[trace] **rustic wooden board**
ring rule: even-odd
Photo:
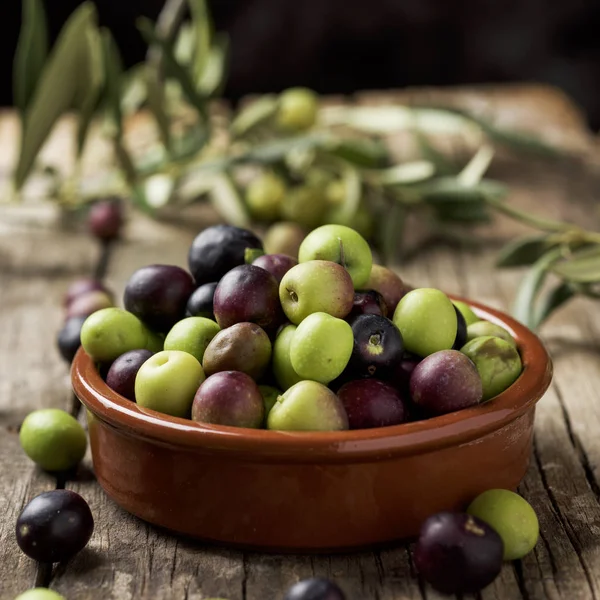
[[[251,600],[283,597],[284,591],[293,581],[316,574],[334,578],[346,590],[349,600],[434,600],[443,598],[415,576],[409,545],[370,553],[324,556],[268,556],[207,547],[172,536],[131,516],[109,501],[94,479],[89,458],[77,481],[66,484],[86,497],[95,515],[96,528],[88,547],[73,560],[56,568],[49,585],[70,599],[195,599],[216,597]],[[534,552],[522,561],[506,565],[500,577],[478,596],[483,600],[541,600],[545,598],[584,600],[600,596],[600,485],[598,481],[600,413],[596,397],[600,382],[600,305],[579,300],[552,319],[541,331],[554,356],[555,382],[537,410],[534,454],[520,492],[532,503],[540,518],[541,538]],[[90,271],[99,249],[78,233],[53,239],[52,230],[30,227],[26,224],[0,225],[0,277],[9,284],[0,286],[0,326],[11,334],[0,341],[0,423],[3,427],[0,442],[0,498],[8,509],[0,519],[0,597],[9,599],[36,579],[35,565],[17,551],[13,535],[14,521],[22,504],[39,490],[53,487],[57,482],[32,467],[20,451],[15,433],[4,433],[28,411],[37,406],[59,406],[68,401],[64,367],[50,349],[61,317],[60,299],[69,278]],[[519,279],[518,271],[490,276],[494,252],[425,245],[396,269],[406,280],[418,285],[431,285],[478,299],[495,307],[507,309]],[[513,185],[513,201],[551,216],[565,216],[589,226],[597,181],[591,173],[563,162],[552,166],[536,161],[500,165],[501,176]],[[126,238],[112,250],[106,280],[119,294],[133,269],[153,261],[184,265],[194,229],[135,218],[129,225]],[[522,229],[501,218],[494,226],[481,232],[500,241]],[[561,98],[552,106],[563,115],[565,127],[577,127],[577,113],[569,115]],[[535,112],[535,102],[525,103],[520,95],[521,116]],[[37,336],[35,345],[28,355],[27,341]],[[26,357],[20,367],[13,356]],[[15,407],[15,397],[28,397]]]

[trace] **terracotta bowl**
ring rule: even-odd
[[[101,379],[91,359],[80,349],[71,368],[75,393],[87,409],[91,449],[96,477],[108,495],[124,509],[146,521],[201,540],[266,551],[331,551],[373,546],[416,535],[425,518],[441,510],[460,510],[477,494],[489,488],[515,489],[525,474],[531,454],[535,406],[550,384],[553,369],[547,352],[535,334],[505,314],[469,301],[477,315],[507,328],[516,339],[525,365],[521,376],[507,391],[481,406],[422,421],[384,428],[346,432],[294,433],[204,425],[143,409],[112,391]]]

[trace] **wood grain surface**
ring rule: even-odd
[[[67,369],[55,350],[55,336],[62,319],[62,295],[71,279],[92,272],[102,252],[84,232],[60,229],[53,210],[1,207],[0,216],[0,486],[0,599],[9,600],[37,582],[49,586],[71,600],[148,600],[225,598],[231,600],[282,600],[287,587],[301,578],[319,574],[336,580],[347,593],[348,600],[431,600],[443,598],[416,577],[412,562],[410,544],[373,552],[323,556],[276,556],[230,551],[180,539],[137,520],[109,501],[94,478],[89,456],[72,481],[58,481],[34,467],[19,448],[17,428],[23,417],[34,408],[45,406],[72,408]],[[537,408],[534,448],[530,468],[520,490],[537,511],[542,534],[534,551],[522,561],[506,564],[500,577],[477,597],[486,600],[585,600],[600,597],[600,304],[578,299],[548,321],[541,333],[553,356],[555,382]],[[480,233],[495,241],[484,250],[444,245],[424,240],[404,263],[395,266],[401,276],[415,285],[436,287],[469,296],[498,308],[509,309],[521,272],[513,271],[493,272],[494,249],[500,243],[521,229],[502,218]],[[69,562],[47,570],[20,554],[14,538],[15,519],[23,505],[39,492],[62,484],[82,494],[91,506],[97,527],[87,548]],[[493,174],[511,184],[513,203],[552,216],[568,217],[589,227],[599,225],[597,206],[598,177],[593,171],[572,163],[517,159],[501,164]],[[129,222],[125,237],[107,255],[106,281],[119,295],[131,271],[152,261],[186,265],[187,248],[196,230],[136,216]],[[546,106],[547,120],[581,135],[578,113],[562,98],[527,103],[509,90],[505,92],[462,92],[473,105],[484,102],[504,120],[515,119],[514,104],[520,105],[519,120],[543,120],[538,113]],[[0,148],[14,147],[14,118],[8,113],[0,121]],[[11,160],[8,149],[0,157],[0,168],[4,173]],[[39,224],[44,210],[48,211],[47,225]],[[55,153],[66,146],[54,140]]]

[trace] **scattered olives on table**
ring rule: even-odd
[[[93,516],[87,503],[80,495],[70,490],[57,489],[37,495],[23,508],[16,522],[16,536],[18,545],[27,556],[42,563],[51,563],[62,562],[72,557],[86,546],[93,532],[94,526]]]
[[[22,448],[29,457],[43,469],[51,472],[71,469],[79,463],[85,454],[87,446],[87,439],[84,429],[74,417],[61,409],[42,409],[31,412],[25,419],[20,429],[19,437]]]

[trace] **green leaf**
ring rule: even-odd
[[[86,57],[88,40],[87,28],[96,24],[96,11],[92,2],[85,2],[73,12],[63,27],[48,59],[25,114],[25,120],[19,156],[15,174],[15,187],[20,190],[27,177],[43,144],[60,116],[74,105],[80,86],[80,74],[82,66],[82,60]]]
[[[374,180],[381,184],[386,186],[401,185],[406,185],[423,182],[433,177],[435,170],[435,165],[429,161],[414,161],[405,163],[386,169],[371,172]]]
[[[213,186],[210,193],[211,201],[215,209],[229,224],[240,227],[248,227],[250,223],[250,219],[248,214],[241,194],[233,180],[228,173],[222,173],[214,176]]]
[[[83,151],[89,127],[99,105],[105,78],[105,72],[103,62],[103,55],[102,40],[100,32],[94,23],[88,23],[85,31],[87,40],[86,50],[82,57],[82,63],[79,75],[79,88],[75,100],[75,106],[79,112],[79,119],[77,135],[77,155],[81,156]]]
[[[22,9],[22,23],[13,63],[13,85],[14,103],[23,116],[33,96],[35,88],[42,73],[48,52],[48,40],[45,11],[42,0],[23,0]]]
[[[469,224],[487,223],[491,221],[491,216],[488,208],[483,202],[468,202],[452,200],[441,203],[432,206],[435,216],[439,221]]]
[[[112,35],[109,30],[102,28],[101,35],[105,83],[104,98],[107,111],[117,128],[117,136],[122,137],[122,111],[121,96],[124,80],[123,66],[119,51]]]
[[[139,30],[147,43],[157,45],[162,53],[163,62],[166,74],[171,77],[177,80],[188,102],[194,107],[205,122],[209,121],[204,98],[196,91],[196,87],[188,70],[175,59],[172,45],[167,41],[157,36],[153,26],[149,19],[143,17],[137,20]]]
[[[393,264],[397,256],[402,243],[403,235],[407,214],[405,208],[398,203],[393,203],[385,214],[380,216],[377,220],[379,225],[378,238],[378,243],[382,256],[383,263],[387,265]]]
[[[191,22],[186,22],[181,24],[174,43],[174,56],[179,63],[183,65],[189,66],[193,58],[196,45],[196,30]]]
[[[147,93],[147,87],[145,81],[146,63],[141,63],[130,68],[124,73],[118,50],[115,43],[115,50],[116,54],[119,58],[120,74],[122,90],[120,94],[120,112],[125,115],[130,115],[138,111],[146,101]]]
[[[434,164],[438,173],[442,175],[454,175],[457,171],[456,165],[433,145],[423,131],[416,126],[413,127],[413,132],[420,150],[421,156],[426,160]]]
[[[153,116],[157,126],[161,140],[166,149],[171,149],[170,119],[167,110],[164,84],[159,75],[158,70],[154,65],[149,65],[145,73],[148,106]]]
[[[365,138],[359,139],[348,139],[336,141],[329,150],[331,154],[359,167],[368,168],[376,168],[386,166],[390,161],[389,152],[384,142],[377,139]]]
[[[600,246],[596,245],[573,253],[568,257],[561,261],[553,265],[552,271],[560,277],[569,281],[577,283],[590,283],[600,281]]]
[[[504,196],[507,192],[506,186],[492,180],[482,180],[475,185],[469,186],[462,185],[455,177],[439,177],[416,188],[418,192],[426,202],[434,204],[438,203],[455,202],[469,202],[480,203],[485,201],[488,197],[495,198]]]
[[[538,328],[552,313],[576,295],[576,291],[567,283],[563,282],[554,287],[540,299],[540,302],[535,312],[534,328]]]
[[[494,151],[493,147],[487,144],[483,144],[469,162],[457,176],[457,181],[462,185],[468,187],[472,187],[480,183],[485,173],[490,165],[494,155]]]
[[[264,95],[252,101],[238,112],[233,119],[230,126],[230,130],[233,135],[237,137],[242,137],[257,126],[268,121],[273,117],[277,110],[278,104],[278,98],[274,95]]]
[[[215,97],[221,92],[225,81],[225,75],[229,50],[229,39],[227,35],[223,33],[219,33],[216,37],[208,55],[207,63],[200,78],[197,82],[197,89],[206,97]]]
[[[344,199],[338,214],[342,222],[349,222],[355,215],[360,205],[362,189],[362,184],[360,175],[357,169],[349,164],[343,167],[342,176],[342,180],[345,192]]]
[[[526,132],[512,131],[500,129],[484,118],[476,116],[463,109],[452,107],[439,107],[439,110],[447,111],[463,118],[478,126],[486,135],[489,139],[497,143],[512,149],[548,158],[552,158],[564,156],[565,152],[554,146],[545,142],[540,138]]]
[[[513,316],[524,324],[529,327],[535,327],[536,323],[535,306],[536,298],[546,278],[551,265],[559,259],[560,255],[560,249],[556,248],[551,250],[538,259],[527,273],[522,279],[519,285],[513,306]]]
[[[527,266],[532,264],[538,260],[552,245],[548,240],[547,236],[543,235],[539,236],[528,236],[514,240],[505,245],[500,252],[496,260],[496,266],[501,268]]]
[[[212,26],[206,1],[204,0],[188,0],[189,5],[192,18],[192,24],[194,28],[194,40],[195,42],[192,61],[191,65],[193,81],[197,83],[201,80],[208,64],[212,41]]]

